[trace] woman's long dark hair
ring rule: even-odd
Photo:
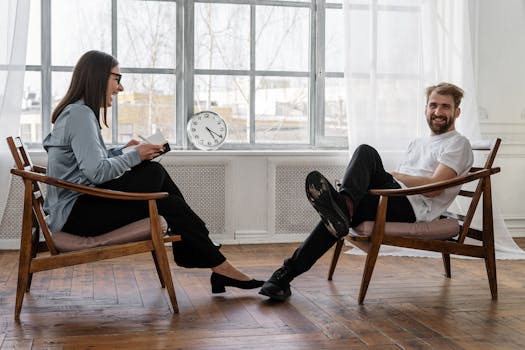
[[[92,109],[97,119],[99,125],[101,128],[100,113],[101,105],[103,108],[103,121],[107,128],[107,113],[106,100],[108,80],[112,69],[120,63],[112,56],[103,52],[93,50],[85,53],[78,61],[74,69],[70,85],[66,94],[53,111],[51,122],[54,123],[66,106],[83,98],[84,104]]]

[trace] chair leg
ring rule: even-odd
[[[496,264],[494,255],[490,256],[490,253],[485,259],[484,258],[485,262],[489,283],[490,289],[492,297],[493,300],[497,300],[498,296],[497,287]]]
[[[161,272],[157,258],[154,252],[152,251],[151,253],[156,269],[159,279],[161,286],[161,288],[165,288],[165,282]]]
[[[166,249],[161,233],[159,219],[155,200],[149,200],[148,203],[150,218],[154,259],[158,268],[161,284],[164,282],[164,284],[167,290],[174,313],[178,313],[179,312],[172,278],[167,256]]]
[[[491,294],[493,300],[497,300],[498,296],[497,286],[496,263],[495,256],[494,245],[489,243],[485,245],[485,250],[486,256],[484,259],[488,277]]]
[[[38,250],[38,245],[40,236],[40,232],[39,229],[35,229],[32,234],[31,257],[31,258],[35,258],[37,256]],[[32,281],[33,273],[29,273],[28,278],[27,286],[26,288],[26,292],[30,291]]]
[[[328,280],[332,280],[333,275],[339,258],[341,253],[344,242],[344,239],[340,239],[336,244],[328,274]]]
[[[32,247],[33,235],[32,199],[33,197],[31,180],[24,180],[24,205],[21,236],[20,243],[19,262],[17,288],[15,303],[15,315],[14,313],[15,320],[19,320],[21,310],[25,293],[28,288],[28,284],[30,273],[30,267],[33,251]]]
[[[171,304],[173,308],[174,313],[178,313],[179,311],[172,279],[166,252],[164,245],[159,246],[155,248],[155,253],[159,268],[160,273],[163,277],[162,279],[164,280],[166,289],[167,289]]]
[[[442,253],[442,257],[445,271],[445,274],[447,278],[451,278],[451,271],[450,258],[450,254],[444,253]]]
[[[381,244],[377,243],[375,244],[371,244],[368,251],[363,274],[360,290],[358,301],[358,304],[362,305],[371,279],[371,278],[375,265]]]
[[[483,192],[483,231],[482,235],[485,254],[485,262],[492,298],[493,300],[497,300],[498,295],[497,288],[496,262],[495,255],[494,237],[493,218],[490,176],[489,178],[485,179],[485,188]]]
[[[19,320],[25,292],[28,290],[28,285],[29,279],[31,275],[30,271],[31,255],[31,241],[27,239],[22,239],[19,257],[19,261],[18,276],[16,296],[15,303],[15,319]]]
[[[20,252],[19,264],[18,275],[17,287],[15,305],[15,320],[19,320],[25,292],[28,288],[28,284],[30,273],[29,274],[30,259],[31,261],[30,253],[22,248]]]

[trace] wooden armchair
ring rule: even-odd
[[[33,164],[20,138],[7,137],[7,141],[17,167],[12,169],[11,173],[22,178],[24,183],[24,206],[22,220],[18,277],[14,318],[19,319],[25,292],[29,292],[33,273],[41,271],[147,252],[151,252],[162,288],[166,287],[173,312],[178,313],[178,307],[164,242],[180,241],[180,236],[164,236],[167,226],[164,218],[158,215],[156,200],[168,196],[165,192],[153,193],[132,193],[102,189],[77,184],[46,176],[46,168]],[[91,195],[115,199],[148,201],[149,211],[149,218],[138,221],[97,237],[82,237],[63,232],[51,232],[45,221],[45,214],[43,208],[44,198],[40,187],[41,183]],[[40,232],[45,240],[40,243]]]
[[[496,139],[488,145],[473,145],[473,151],[489,151],[487,158],[483,167],[473,167],[468,174],[434,184],[403,189],[384,190],[380,189],[373,189],[368,192],[380,196],[375,222],[366,222],[351,230],[349,235],[337,242],[328,275],[328,280],[332,280],[333,274],[344,243],[344,239],[348,240],[353,245],[365,251],[367,255],[358,299],[358,303],[362,304],[365,297],[381,244],[442,253],[443,262],[447,278],[451,278],[450,254],[481,258],[484,259],[493,301],[497,298],[496,262],[495,257],[491,187],[491,175],[498,173],[500,168],[492,166],[502,140]],[[455,214],[447,212],[443,217],[430,223],[393,223],[385,222],[389,196],[401,196],[425,193],[465,184],[478,182],[474,191],[461,190],[458,196],[469,197],[470,203],[466,215]],[[471,226],[476,209],[481,198],[483,198],[482,215],[482,227],[479,231]],[[482,245],[465,244],[466,236],[481,241]]]

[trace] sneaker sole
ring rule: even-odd
[[[330,183],[328,181],[321,173],[314,171],[309,174],[306,179],[305,186],[306,194],[308,199],[314,208],[319,214],[324,225],[331,234],[337,238],[341,238],[348,234],[350,225],[349,219],[343,212],[333,197]]]

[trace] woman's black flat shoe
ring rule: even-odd
[[[244,281],[238,280],[213,272],[210,278],[212,289],[212,293],[224,293],[226,286],[234,287],[242,289],[253,289],[261,287],[265,283],[263,281],[252,279],[248,281]]]

